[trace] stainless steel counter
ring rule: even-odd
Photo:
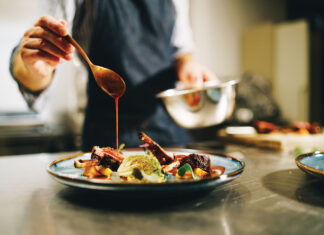
[[[246,167],[242,175],[236,180],[217,188],[208,194],[198,195],[183,195],[179,197],[155,201],[156,199],[145,200],[135,199],[97,192],[82,191],[59,184],[47,174],[46,167],[50,162],[60,157],[69,155],[69,153],[23,155],[0,157],[0,234],[96,234],[226,234],[324,234],[324,182],[308,176],[297,168],[294,162],[294,157],[286,153],[274,152],[238,146],[229,146],[224,150],[218,152],[229,153],[245,161]]]

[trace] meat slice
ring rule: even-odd
[[[108,166],[111,170],[115,171],[117,170],[122,161],[123,161],[124,157],[121,152],[119,152],[116,150],[110,147],[107,147],[101,148],[98,146],[94,146],[92,150],[91,157],[91,159],[95,159],[99,162],[98,165],[101,165],[107,168]]]
[[[148,148],[158,160],[161,163],[159,164],[165,165],[170,163],[174,160],[173,156],[168,155],[164,149],[158,144],[149,137],[143,132],[140,132],[139,135],[139,139],[147,144],[148,144]]]
[[[122,162],[124,158],[124,157],[121,152],[116,150],[113,148],[109,147],[105,147],[101,148],[98,146],[94,146],[91,153],[91,158],[94,158],[101,159],[108,156],[120,162]]]
[[[162,167],[164,173],[170,173],[176,170],[177,170],[180,165],[180,162],[179,161],[175,161],[173,162],[168,165],[164,165],[163,168]]]
[[[101,165],[106,168],[110,168],[113,171],[117,171],[117,170],[119,167],[121,163],[121,162],[109,156],[106,156],[102,158],[99,164],[100,165]]]
[[[199,168],[207,172],[208,172],[209,176],[211,173],[211,162],[209,156],[199,154],[191,153],[193,154],[185,155],[176,155],[176,160],[180,162],[180,167],[187,163],[193,168],[191,169]]]
[[[278,130],[278,127],[274,124],[269,122],[263,121],[254,121],[253,125],[259,134],[260,133],[270,133],[270,132]]]

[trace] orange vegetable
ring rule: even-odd
[[[101,173],[97,171],[95,166],[88,166],[90,167],[85,167],[85,168],[82,174],[84,176],[86,176],[90,178],[94,178],[94,177],[102,175],[100,174]]]
[[[205,171],[199,168],[196,168],[193,170],[196,175],[200,177],[204,177],[204,176],[208,175],[208,172]]]

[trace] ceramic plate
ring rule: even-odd
[[[114,192],[130,192],[128,193],[139,192],[150,193],[155,192],[159,193],[164,192],[176,192],[195,191],[210,190],[218,186],[233,180],[237,178],[243,171],[245,163],[227,155],[215,154],[199,150],[189,150],[165,148],[165,149],[170,155],[177,154],[186,154],[193,153],[204,154],[210,156],[212,165],[219,165],[225,167],[225,171],[224,174],[218,177],[213,177],[197,180],[184,181],[179,179],[160,183],[141,183],[119,182],[114,182],[102,179],[90,179],[82,175],[83,169],[78,169],[74,167],[74,161],[77,159],[90,159],[90,153],[84,153],[62,158],[51,163],[48,167],[47,171],[59,182],[69,186],[88,189],[109,191]],[[127,149],[122,151],[124,155],[129,155],[143,153],[143,150],[139,149]]]
[[[295,160],[298,167],[305,172],[312,175],[322,179],[324,180],[324,152],[313,152],[315,153],[310,153],[299,155]]]

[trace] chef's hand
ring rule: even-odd
[[[192,55],[190,54],[185,54],[175,59],[175,66],[179,80],[185,88],[198,88],[203,86],[203,82],[209,81],[213,80],[218,81],[218,78],[208,69],[196,61]]]
[[[66,39],[62,38],[68,34],[66,22],[62,20],[58,20],[50,16],[46,15],[39,18],[35,25],[26,31],[20,44],[19,49],[13,61],[13,71],[14,75],[18,80],[21,83],[27,88],[33,91],[38,91],[47,87],[51,81],[53,73],[58,64],[62,62],[62,59],[71,60],[74,49]]]

